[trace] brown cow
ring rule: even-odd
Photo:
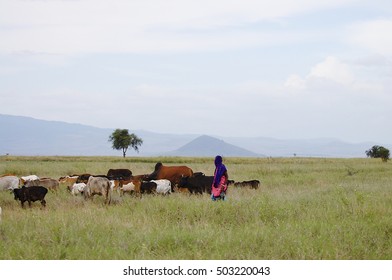
[[[119,187],[120,192],[120,196],[123,196],[125,192],[133,193],[137,196],[141,197],[141,188],[142,180],[140,179],[131,179],[129,180],[121,180],[120,183],[120,189]]]
[[[73,176],[66,175],[68,176],[60,177],[58,180],[60,184],[67,184],[69,187],[69,185],[73,185],[77,180],[79,176],[77,175],[71,175]]]
[[[49,190],[56,191],[58,191],[59,185],[59,181],[55,179],[49,178],[42,178],[40,179],[27,181],[25,185],[26,187],[37,186],[42,186]]]
[[[155,165],[155,169],[154,172],[149,175],[148,180],[153,180],[166,179],[170,181],[172,185],[172,189],[175,185],[176,189],[182,177],[189,177],[193,175],[193,170],[190,168],[186,166],[165,166],[161,163],[160,162]]]

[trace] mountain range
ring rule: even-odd
[[[143,139],[143,143],[138,154],[132,150],[128,151],[127,156],[214,156],[218,154],[228,157],[264,157],[268,156],[277,157],[305,156],[310,157],[365,157],[365,151],[378,143],[369,142],[357,143],[349,143],[334,139],[306,139],[286,140],[261,137],[223,137],[211,135],[183,134],[168,134],[158,133],[142,130],[130,130],[131,133],[135,133],[139,138]],[[0,114],[0,127],[2,132],[0,139],[0,155],[33,155],[96,156],[122,156],[121,151],[113,150],[108,139],[115,128],[98,128],[92,126],[55,121],[40,120],[29,117],[6,115]]]

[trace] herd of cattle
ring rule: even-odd
[[[82,194],[86,200],[96,195],[103,196],[106,204],[110,204],[112,192],[117,191],[121,196],[128,192],[137,196],[144,194],[161,194],[165,195],[175,192],[187,192],[193,194],[211,193],[211,187],[213,180],[213,176],[207,176],[201,172],[195,172],[190,168],[186,166],[165,166],[161,163],[157,163],[154,170],[151,174],[135,175],[128,169],[109,169],[106,175],[94,175],[90,174],[68,175],[58,179],[46,178],[40,178],[36,175],[32,175],[19,177],[9,174],[0,176],[0,190],[12,190],[15,200],[20,200],[22,208],[26,200],[31,208],[31,202],[40,201],[43,207],[46,205],[45,197],[48,191],[58,191],[60,184],[66,185],[69,192],[73,195]],[[230,181],[228,182],[236,187],[248,187],[254,189],[259,188],[260,182],[257,180],[238,182]]]

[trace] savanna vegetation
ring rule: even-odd
[[[229,188],[228,201],[212,202],[208,195],[190,195],[174,193],[167,197],[146,195],[141,198],[114,194],[111,205],[104,205],[102,197],[96,197],[91,201],[86,201],[81,197],[72,197],[63,185],[58,193],[47,194],[47,207],[43,209],[38,201],[30,208],[23,209],[8,191],[0,192],[0,205],[3,211],[0,227],[0,259],[20,260],[81,259],[105,260],[130,259],[294,259],[392,259],[392,165],[376,159],[345,159],[295,158],[228,158],[224,160],[231,179],[238,181],[256,179],[262,181],[259,190]],[[187,165],[195,171],[201,171],[211,176],[214,170],[213,158],[168,158],[68,157],[8,157],[0,157],[0,174],[15,174],[19,176],[33,174],[43,177],[58,178],[67,174],[82,173],[105,174],[109,168],[130,168],[134,174],[152,173],[156,162],[160,161],[167,165]]]

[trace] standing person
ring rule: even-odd
[[[215,164],[214,180],[211,189],[211,199],[214,201],[220,199],[225,200],[228,184],[227,186],[228,179],[228,175],[226,166],[223,164],[223,160],[221,156],[217,155],[214,162]]]

